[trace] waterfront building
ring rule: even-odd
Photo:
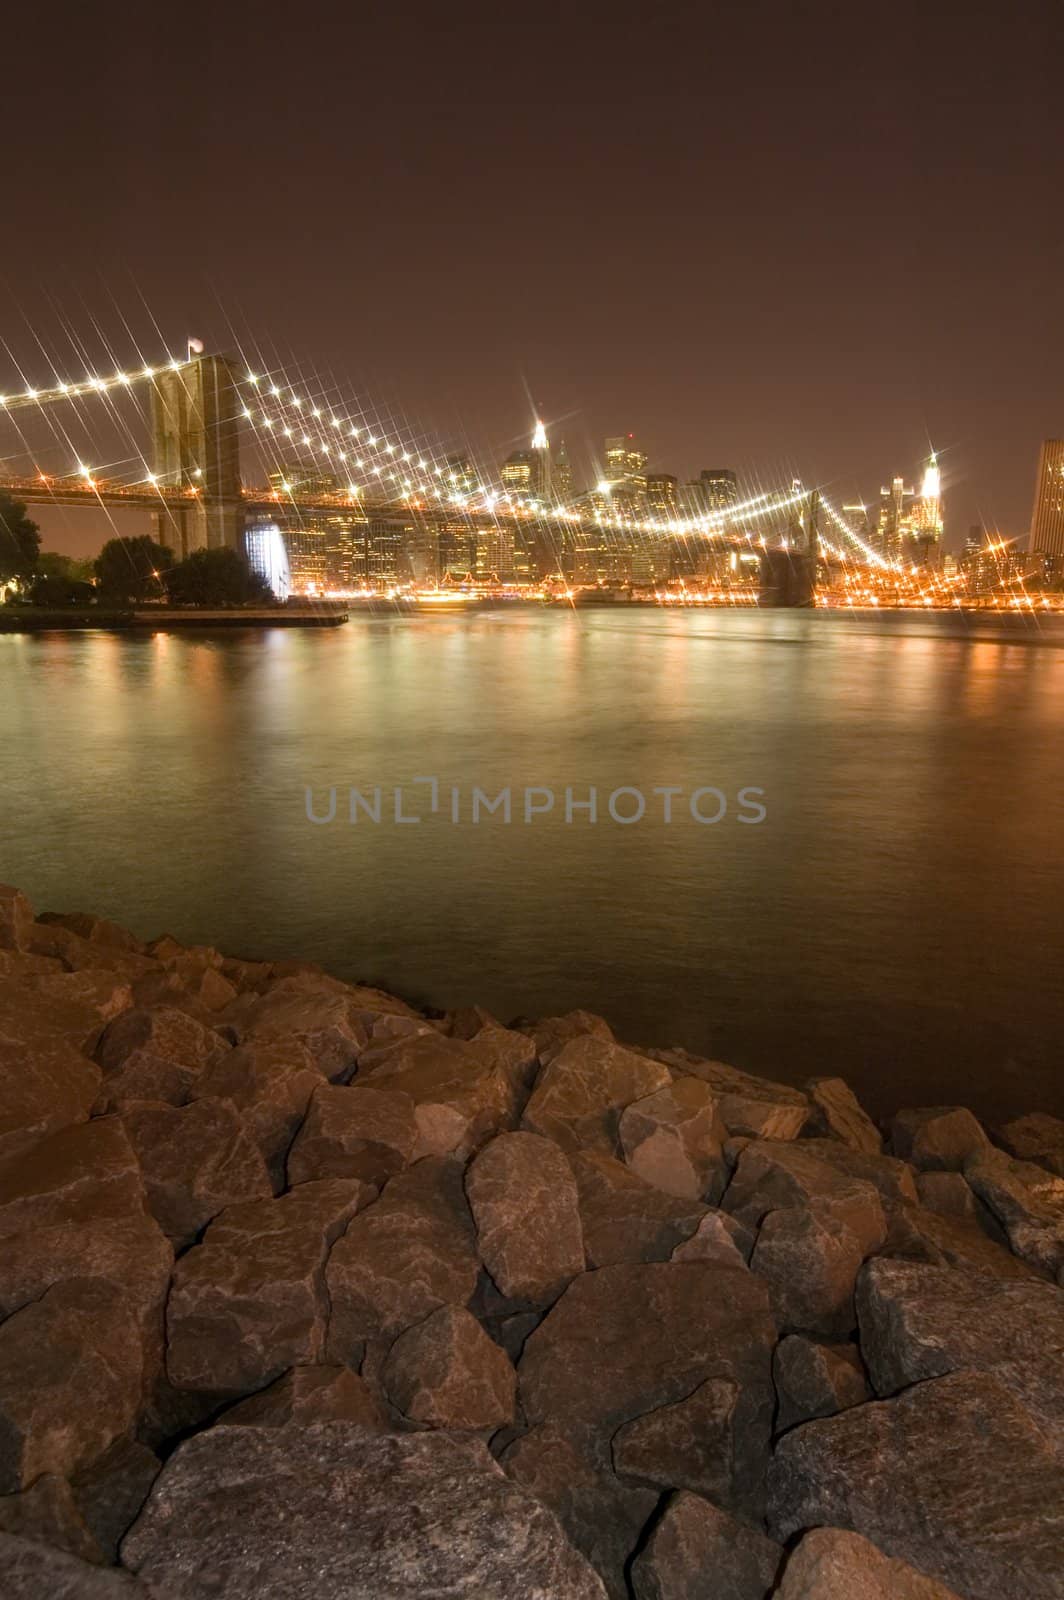
[[[633,433],[622,436],[607,438],[604,443],[605,461],[605,479],[611,483],[624,482],[634,485],[640,492],[645,492],[647,455],[637,447]]]
[[[289,559],[281,529],[276,521],[252,523],[245,529],[245,550],[250,568],[269,588],[276,599],[282,603],[287,600],[292,587]]]
[[[1038,466],[1028,548],[1055,557],[1064,556],[1064,439],[1049,439],[1042,442]]]
[[[656,473],[647,475],[647,500],[650,511],[655,515],[675,518],[678,512],[679,505],[678,482],[675,476],[667,473]]]

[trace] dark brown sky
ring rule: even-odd
[[[778,480],[798,472],[846,499],[896,471],[914,475],[931,439],[943,455],[952,543],[980,516],[1012,533],[1026,529],[1039,439],[1064,432],[1064,127],[1060,91],[1064,12],[1056,0],[1015,5],[747,4],[471,7],[347,8],[341,21],[291,2],[283,7],[26,7],[7,22],[0,331],[25,369],[47,378],[26,323],[62,348],[59,311],[92,343],[92,320],[121,355],[123,314],[143,347],[154,347],[148,308],[173,348],[190,332],[225,346],[231,324],[311,367],[332,372],[451,441],[503,454],[528,425],[527,389],[582,455],[608,432],[634,429],[657,466],[684,474],[722,464]],[[53,544],[97,543],[73,517],[45,522]],[[0,350],[0,391],[17,381]]]

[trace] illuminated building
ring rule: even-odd
[[[903,561],[909,560],[918,565],[926,565],[936,556],[942,540],[943,526],[941,491],[941,475],[936,456],[933,452],[925,470],[919,494],[912,509],[911,526],[903,540],[901,555]]]
[[[1064,439],[1050,439],[1043,441],[1040,452],[1028,548],[1055,557],[1064,556]]]
[[[705,508],[710,512],[729,509],[739,503],[739,492],[737,476],[731,469],[715,468],[702,470],[698,480],[702,487]]]
[[[847,525],[857,537],[866,543],[870,542],[871,534],[871,529],[868,506],[861,502],[842,505],[842,516]]]
[[[457,493],[472,494],[477,486],[477,474],[468,456],[459,454],[447,458],[445,466],[446,481]]]
[[[553,499],[564,507],[572,501],[574,490],[574,480],[572,468],[564,439],[559,441],[552,462],[551,486]]]
[[[532,440],[531,452],[533,460],[533,494],[535,498],[547,502],[551,499],[552,487],[551,460],[550,447],[544,423],[538,418]]]
[[[881,488],[876,536],[876,546],[879,554],[889,561],[897,561],[900,557],[903,541],[911,536],[913,508],[916,491],[906,486],[902,477],[895,477],[890,486]]]
[[[503,464],[500,473],[500,479],[505,492],[519,498],[533,498],[536,466],[532,451],[520,450],[512,453]]]
[[[291,592],[291,575],[287,551],[281,529],[276,522],[262,522],[249,525],[245,532],[245,549],[250,569],[265,582],[277,600],[283,603]]]
[[[646,484],[645,476],[647,460],[647,455],[636,447],[633,433],[618,437],[608,438],[604,442],[605,456],[605,479],[613,483],[624,482],[634,485],[640,492],[645,492]]]
[[[678,483],[675,476],[665,473],[648,474],[646,481],[648,506],[651,512],[660,516],[675,517],[678,510]]]

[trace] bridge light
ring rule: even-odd
[[[286,437],[291,438],[292,436],[292,431],[290,427],[286,426],[283,428],[283,432]]]
[[[357,426],[352,426],[349,431],[349,437],[356,438],[359,436],[360,430]]]
[[[293,394],[293,403],[296,408],[301,409],[304,401],[297,395]]]
[[[409,452],[403,450],[401,458],[404,462],[409,462],[411,459]]]
[[[371,447],[375,447],[378,443],[378,439],[371,434],[367,436],[367,442]]]
[[[291,493],[291,484],[287,481],[282,481],[281,488],[283,492],[287,493]]]
[[[180,369],[181,363],[177,358],[171,358],[169,365],[170,369],[176,371]]]
[[[388,454],[393,455],[396,453],[396,448],[394,444],[388,443],[385,448]]]
[[[279,397],[281,392],[277,385],[271,385],[270,392],[273,397]]]
[[[89,384],[93,389],[100,390],[104,389],[106,385],[104,381],[98,377],[90,377]]]
[[[315,406],[312,411],[312,415],[316,418],[320,418],[321,412],[319,408]]]
[[[146,476],[148,482],[154,485],[158,483],[158,477],[156,473],[148,471]]]
[[[341,429],[342,425],[341,419],[340,419],[335,416],[331,418],[332,426],[337,429]]]
[[[259,378],[255,373],[249,371],[247,375],[247,380],[250,384],[258,386]]]
[[[193,476],[197,478],[202,477],[202,469],[198,467],[193,470]]]
[[[121,372],[116,374],[114,380],[121,385],[126,386],[130,385],[130,377],[125,373]]]
[[[349,495],[352,497],[357,497],[360,492],[359,486],[354,483],[349,483],[348,488]]]
[[[146,379],[151,379],[155,375],[153,367],[147,366],[142,370],[142,376]]]
[[[311,441],[308,436],[304,435],[301,442],[306,447],[311,446]]]

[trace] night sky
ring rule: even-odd
[[[656,468],[685,476],[720,465],[777,483],[799,473],[841,500],[872,496],[895,471],[914,479],[931,441],[943,457],[948,544],[959,545],[974,520],[1026,534],[1039,440],[1064,433],[1064,119],[1061,112],[1062,7],[1054,3],[983,6],[851,4],[550,7],[351,9],[336,23],[319,7],[22,7],[6,21],[0,336],[34,382],[50,378],[30,328],[78,374],[97,354],[180,349],[188,333],[224,349],[236,334],[308,369],[330,373],[453,446],[498,458],[526,436],[534,403],[589,468],[604,434],[633,430]],[[94,550],[108,530],[93,513],[42,513],[47,545]],[[0,391],[19,384],[10,357],[0,349]],[[63,320],[88,346],[75,361]]]

